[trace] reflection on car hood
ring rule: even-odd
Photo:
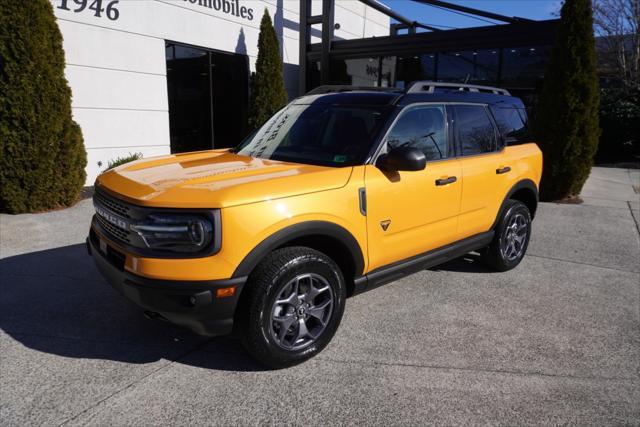
[[[213,150],[201,152],[172,155],[136,161],[106,172],[98,177],[96,185],[136,204],[147,206],[185,208],[208,207],[226,207],[275,199],[313,192],[323,191],[341,187],[348,182],[352,168],[335,168],[267,160],[237,155],[225,150]]]

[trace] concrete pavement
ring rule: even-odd
[[[473,254],[348,300],[344,320],[331,345],[315,359],[291,369],[267,372],[247,357],[236,341],[227,338],[205,339],[168,324],[145,319],[139,309],[114,293],[97,273],[83,246],[91,213],[90,200],[70,209],[40,215],[0,216],[0,425],[44,425],[273,424],[358,424],[381,425],[432,424],[640,424],[640,268],[639,199],[632,186],[640,186],[640,171],[595,168],[583,192],[584,205],[541,204],[529,252],[520,267],[506,274],[487,271]]]

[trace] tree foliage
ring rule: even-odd
[[[602,129],[602,133],[596,157],[597,161],[603,163],[617,163],[636,162],[640,161],[640,86],[622,88],[607,88],[601,90],[600,124]]]
[[[283,65],[279,50],[279,44],[272,21],[266,8],[261,21],[258,45],[258,56],[256,62],[256,70],[251,79],[251,90],[249,112],[249,127],[253,129],[259,127],[270,117],[287,103],[287,94],[285,88],[283,74]]]
[[[0,16],[0,210],[15,213],[36,211],[71,205],[77,200],[85,180],[86,153],[80,128],[71,118],[71,92],[64,75],[65,64],[62,37],[54,17],[52,5],[48,0],[31,0],[27,2],[4,2]]]
[[[545,200],[555,200],[579,194],[590,172],[598,145],[599,131],[599,90],[596,69],[596,59],[592,12],[590,0],[568,0],[562,5],[561,18],[549,65],[546,72],[542,92],[536,109],[535,132],[544,154],[544,167],[541,188],[541,198]]]

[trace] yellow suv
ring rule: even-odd
[[[342,318],[346,298],[475,250],[490,266],[502,272],[514,268],[524,256],[531,233],[531,222],[535,213],[542,162],[541,150],[528,137],[523,103],[502,89],[467,85],[418,82],[405,91],[382,91],[344,87],[321,87],[287,105],[236,148],[171,155],[129,163],[99,176],[95,185],[95,210],[87,245],[98,267],[112,286],[146,310],[147,315],[187,326],[201,335],[238,334],[249,353],[271,367],[286,367],[314,356],[328,344]]]

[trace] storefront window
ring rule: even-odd
[[[246,115],[248,99],[248,58],[244,55],[225,53],[167,42],[165,52],[167,75],[171,152],[175,153],[236,146],[246,134]]]
[[[502,74],[501,83],[507,87],[534,88],[539,81],[543,79],[546,67],[549,61],[550,50],[548,47],[534,46],[532,47],[508,48],[503,49]]]
[[[437,80],[447,82],[463,82],[483,84],[496,84],[498,79],[499,59],[499,49],[494,50],[485,50],[458,52],[447,52],[438,54],[437,73]]]
[[[433,53],[428,54],[414,55],[398,57],[397,59],[396,78],[395,86],[399,88],[404,88],[412,82],[422,80],[435,80],[436,76],[435,73],[437,61],[437,56]]]
[[[331,66],[331,80],[332,84],[348,85],[370,87],[387,87],[392,86],[394,80],[396,69],[396,57],[370,57],[368,58],[362,58],[342,60],[341,59],[332,61]]]

